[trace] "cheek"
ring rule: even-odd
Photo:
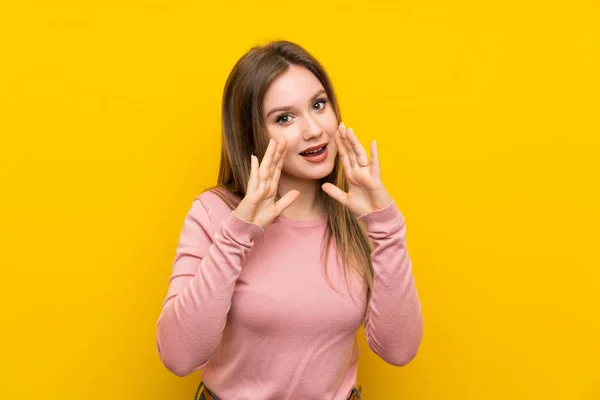
[[[277,143],[278,143],[284,135],[288,143],[287,147],[288,149],[286,154],[286,158],[289,158],[290,153],[294,153],[299,145],[299,133],[292,127],[287,127],[269,126],[267,132],[267,140],[272,139]]]
[[[280,139],[282,135],[280,128],[278,126],[274,125],[269,125],[266,131],[267,135],[267,140],[272,139],[276,141],[277,142],[279,137]]]
[[[329,156],[331,159],[335,159],[336,156],[338,151],[337,148],[336,143],[332,140],[329,145],[328,148]]]
[[[336,131],[339,125],[339,123],[336,116],[334,111],[331,108],[327,114],[326,114],[323,122],[323,126],[325,131],[329,136],[333,138]]]
[[[279,141],[282,135],[286,136],[287,143],[287,150],[285,160],[289,160],[295,157],[301,150],[301,138],[299,134],[293,129],[289,129],[284,132],[282,132],[276,140]]]

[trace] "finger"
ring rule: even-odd
[[[354,148],[350,140],[351,131],[351,127],[346,130],[346,136],[343,140],[348,153],[349,160],[352,167],[360,166],[358,162],[357,156],[355,152]]]
[[[355,167],[358,163],[356,156],[355,156],[351,145],[348,140],[349,132],[350,128],[346,128],[343,122],[339,125],[340,136],[345,146],[349,164],[349,167]]]
[[[256,191],[258,188],[258,159],[253,153],[251,156],[251,167],[249,181],[247,187],[247,193],[251,193]]]
[[[348,137],[355,154],[357,158],[357,164],[362,167],[369,166],[369,159],[363,147],[356,136],[352,128],[348,128]]]
[[[341,137],[341,133],[338,131],[335,135],[335,139],[337,147],[338,147],[338,151],[342,160],[343,165],[344,169],[348,172],[351,170],[352,166],[350,163],[350,159],[348,153],[348,151],[344,143],[344,139]]]
[[[269,170],[269,176],[272,177],[280,160],[283,156],[283,152],[284,153],[287,146],[287,140],[283,135],[281,139],[278,143],[275,148],[275,152],[271,166]]]
[[[260,165],[259,176],[259,180],[262,182],[268,179],[269,175],[269,170],[272,162],[275,143],[272,138],[271,140],[270,138],[268,146],[266,150],[263,158]]]
[[[274,204],[276,215],[278,216],[294,202],[298,197],[300,193],[298,190],[291,190],[288,192],[283,196]]]
[[[347,193],[342,190],[336,186],[330,183],[326,183],[322,185],[322,187],[323,191],[343,205],[346,205],[347,197],[348,197]]]
[[[372,176],[377,179],[381,178],[380,177],[380,170],[379,157],[377,145],[376,141],[371,142],[370,151],[371,157],[370,170],[371,176]]]
[[[346,128],[344,123],[343,122],[339,125],[338,129],[340,133],[340,136],[345,139],[347,136],[347,128]]]
[[[280,177],[282,169],[284,162],[285,155],[287,151],[287,143],[284,147],[283,153],[280,157],[273,174],[271,180],[271,189],[269,195],[270,196],[274,196],[277,190]]]

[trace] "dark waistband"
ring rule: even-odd
[[[193,400],[220,400],[220,398],[213,393],[205,386],[203,382],[200,382]],[[354,388],[351,393],[347,400],[361,400],[362,387],[360,385],[358,388]]]

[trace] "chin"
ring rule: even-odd
[[[330,169],[323,173],[318,174],[314,174],[314,175],[310,177],[310,179],[317,180],[321,180],[321,179],[326,177],[331,174],[331,173],[333,169],[334,168],[330,168]]]
[[[334,168],[334,164],[332,160],[332,162],[323,163],[323,165],[313,166],[306,168],[299,168],[294,171],[290,171],[289,174],[303,179],[319,180],[331,174]]]

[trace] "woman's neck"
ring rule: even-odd
[[[322,205],[317,203],[317,197],[318,191],[322,190],[319,185],[319,180],[312,180],[300,179],[282,173],[279,183],[280,194],[283,195],[291,190],[298,190],[300,193],[299,197],[282,213],[287,217],[298,220],[313,220],[322,216],[324,211]]]

